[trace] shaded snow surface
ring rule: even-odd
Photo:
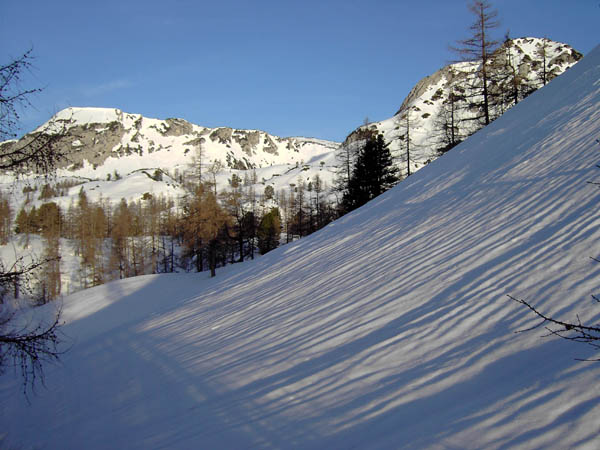
[[[309,237],[283,247],[251,263],[229,266],[211,280],[204,274],[144,276],[80,292],[64,299],[63,314],[71,347],[58,366],[47,367],[46,386],[27,404],[13,373],[0,378],[1,422],[7,444],[21,448],[79,449],[222,448],[600,448],[600,364],[574,360],[597,356],[589,346],[541,336],[543,330],[514,334],[537,323],[532,314],[507,298],[507,293],[530,300],[542,310],[560,318],[598,323],[600,308],[589,296],[600,289],[600,266],[589,258],[600,255],[600,190],[585,182],[599,179],[600,146],[594,140],[600,136],[600,52],[598,48],[577,65],[480,132],[376,200]]]

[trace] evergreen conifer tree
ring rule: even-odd
[[[360,151],[354,166],[353,172],[348,184],[348,189],[344,196],[343,202],[346,210],[350,211],[359,207],[376,197],[390,188],[399,181],[398,172],[398,168],[394,166],[388,146],[385,142],[382,135],[378,135],[367,140],[364,146]]]
[[[268,213],[263,216],[257,231],[259,253],[264,254],[278,247],[279,243],[281,226],[281,220],[279,210],[278,208],[272,208]]]

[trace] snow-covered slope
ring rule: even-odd
[[[20,392],[19,380],[9,373],[0,378],[0,422],[8,446],[70,449],[123,448],[464,448],[599,448],[600,364],[574,360],[597,355],[590,347],[553,338],[540,338],[541,331],[514,334],[538,322],[521,306],[507,299],[507,293],[530,301],[550,315],[596,323],[600,308],[590,297],[600,287],[600,265],[589,258],[600,255],[599,189],[585,182],[600,179],[598,168],[600,125],[600,47],[594,50],[571,70],[531,96],[490,125],[379,198],[306,238],[278,249],[253,262],[229,266],[212,279],[203,274],[152,275],[115,282],[72,295],[64,300],[63,315],[69,346],[60,366],[46,368],[46,386],[28,404]]]
[[[351,145],[356,142],[361,142],[366,129],[382,133],[397,161],[402,173],[406,174],[407,165],[406,146],[406,117],[408,113],[411,169],[412,174],[439,156],[438,150],[446,144],[440,130],[440,112],[451,109],[449,98],[452,93],[458,98],[462,95],[472,96],[472,87],[480,84],[473,75],[481,67],[479,62],[463,62],[448,65],[419,81],[404,100],[398,111],[390,118],[360,127],[348,136],[344,144]],[[511,92],[513,80],[518,84],[517,100],[520,100],[531,92],[543,86],[544,72],[546,81],[550,81],[574,65],[583,56],[567,44],[539,38],[528,37],[509,40],[496,50],[491,59],[490,66],[507,70],[508,62],[515,71],[515,77],[505,73],[503,77],[494,76],[490,83],[490,93],[496,96],[500,89]],[[483,123],[474,119],[480,112],[468,107],[469,103],[482,101],[476,96],[462,101],[455,101],[455,115],[454,122],[458,141],[480,129]],[[491,113],[492,117],[500,117],[515,101],[509,94],[501,98],[494,97]],[[489,68],[489,74],[494,72]]]

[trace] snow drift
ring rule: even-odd
[[[507,293],[530,301],[546,313],[562,318],[597,323],[600,309],[589,296],[600,288],[600,265],[589,258],[600,255],[599,189],[585,182],[598,180],[600,121],[600,48],[594,50],[577,65],[447,154],[374,201],[311,236],[278,249],[256,261],[228,267],[211,280],[203,274],[145,276],[108,284],[72,295],[63,301],[64,330],[71,346],[58,367],[47,367],[46,386],[27,404],[12,373],[0,378],[0,420],[9,446],[61,448],[599,448],[600,364],[574,360],[597,356],[590,347],[552,338],[540,338],[541,331],[514,334],[538,322],[527,310],[507,298]]]

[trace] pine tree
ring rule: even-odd
[[[106,235],[107,222],[104,210],[99,204],[94,204],[89,201],[85,192],[82,187],[79,193],[75,216],[75,233],[76,249],[82,260],[81,267],[81,276],[84,287],[101,285],[104,281],[104,271],[103,242]]]
[[[382,135],[378,134],[376,137],[369,139],[359,153],[354,168],[349,184],[347,193],[344,196],[343,202],[346,209],[348,211],[358,208],[387,190],[399,181],[398,172],[398,168],[394,166],[388,144],[385,143]]]
[[[306,213],[305,209],[306,197],[306,184],[302,178],[298,176],[297,182],[295,185],[295,210],[296,210],[293,222],[293,232],[301,237],[307,235],[306,228]]]
[[[347,191],[349,182],[352,175],[353,168],[359,153],[364,143],[372,137],[374,133],[374,129],[368,127],[367,117],[364,124],[358,129],[349,135],[344,142],[340,145],[336,151],[335,156],[338,168],[334,182],[334,192],[338,193],[342,195]]]
[[[130,235],[129,242],[130,248],[131,264],[133,271],[133,276],[141,275],[146,273],[146,252],[147,248],[146,237],[146,233],[143,208],[140,200],[136,201],[131,201],[128,207],[131,214]]]
[[[272,250],[278,247],[281,228],[281,220],[279,210],[278,208],[272,208],[268,213],[263,216],[258,228],[258,244],[259,252],[263,255]]]
[[[161,244],[161,249],[163,256],[159,263],[162,265],[164,273],[174,272],[175,248],[175,240],[178,238],[179,232],[177,225],[176,215],[174,211],[175,207],[173,199],[161,197],[162,206],[161,207],[162,212],[160,218],[159,229]]]
[[[187,186],[193,189],[198,186],[203,182],[203,168],[205,164],[205,152],[202,143],[203,139],[201,138],[192,142],[195,146],[194,153],[192,156],[192,160],[189,165],[189,169],[187,173],[190,177],[186,182]]]
[[[318,173],[313,176],[312,184],[314,193],[314,207],[316,214],[316,228],[317,230],[323,227],[326,223],[325,216],[324,211],[325,213],[326,206],[324,201],[325,197],[323,194],[326,188],[325,182],[322,179]]]
[[[505,35],[503,44],[494,54],[490,66],[490,76],[492,87],[490,90],[490,95],[493,100],[494,110],[494,116],[497,117],[503,114],[506,110],[515,105],[522,99],[526,97],[536,87],[528,86],[526,77],[522,76],[516,56],[518,52],[514,47],[514,43],[507,32]]]
[[[245,255],[245,249],[248,238],[247,230],[244,224],[244,218],[246,213],[243,188],[238,177],[234,174],[232,178],[230,188],[222,194],[224,207],[228,213],[232,220],[232,230],[236,244],[236,250],[239,262],[243,262]]]
[[[149,236],[150,240],[151,273],[158,273],[159,250],[160,220],[162,212],[162,208],[163,202],[161,202],[160,198],[150,195],[146,200],[143,208],[143,212],[145,235]]]
[[[254,260],[254,255],[256,247],[256,243],[257,221],[258,217],[257,198],[255,187],[257,180],[256,170],[252,170],[252,175],[247,185],[246,197],[244,203],[250,207],[244,216],[244,228],[248,238],[248,250],[250,258]]]
[[[219,205],[216,197],[211,190],[206,189],[201,194],[201,200],[200,215],[199,219],[201,224],[200,231],[200,235],[207,244],[208,248],[208,262],[211,273],[211,277],[214,277],[216,273],[217,254],[221,240],[219,239],[222,228],[228,224],[229,218],[225,211]]]
[[[286,243],[288,243],[290,239],[289,220],[290,215],[289,196],[286,189],[284,187],[277,193],[278,203],[280,209],[282,221],[282,232],[285,233],[286,239]]]
[[[506,89],[510,103],[514,105],[518,104],[521,96],[521,85],[523,81],[515,62],[515,55],[513,55],[513,43],[508,33],[507,32],[503,46],[504,52],[504,66],[502,67],[504,71],[500,70],[500,73],[503,73],[508,89]]]
[[[250,257],[252,259],[254,259],[254,254],[256,245],[257,219],[255,213],[252,211],[247,211],[242,215],[241,227],[241,231],[246,238],[246,243],[247,247],[245,251]]]

